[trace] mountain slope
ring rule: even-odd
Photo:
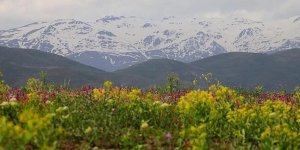
[[[65,81],[70,81],[71,86],[80,86],[86,84],[97,84],[101,84],[104,80],[108,80],[111,74],[76,62],[65,58],[61,56],[56,55],[35,50],[16,49],[0,47],[0,71],[4,73],[4,78],[9,85],[16,86],[23,85],[29,77],[37,77],[40,71],[47,71],[48,75],[48,79],[52,82],[59,83],[61,84]]]
[[[240,87],[254,87],[257,85],[263,85],[266,89],[271,90],[279,89],[284,88],[291,90],[296,87],[300,85],[300,70],[297,68],[300,64],[300,49],[293,49],[269,55],[267,54],[241,53],[231,53],[215,56],[205,59],[190,63],[190,65],[195,66],[213,74],[215,78],[216,78],[226,85]]]
[[[135,75],[153,79],[153,83],[162,83],[168,74],[173,72],[178,74],[184,84],[191,84],[194,79],[199,79],[202,74],[212,73],[214,78],[220,81],[222,84],[233,87],[253,88],[259,85],[263,85],[266,90],[277,90],[282,89],[293,90],[296,86],[300,86],[300,71],[298,68],[300,65],[300,49],[293,49],[271,54],[248,53],[242,52],[233,52],[210,57],[193,62],[188,64],[166,59],[150,60],[116,72],[118,74]]]
[[[181,78],[184,83],[188,83],[190,84],[193,79],[195,79],[196,76],[200,74],[201,70],[197,70],[192,67],[194,66],[191,66],[185,63],[168,59],[153,59],[142,63],[134,65],[126,69],[120,70],[113,73],[115,73],[121,75],[129,75],[127,76],[134,75],[141,76],[152,80],[153,84],[161,84],[166,82],[166,80],[167,76],[171,73],[176,73]]]
[[[214,77],[227,86],[235,87],[252,88],[258,85],[263,85],[266,90],[277,90],[283,88],[291,90],[300,85],[300,49],[293,49],[271,54],[264,54],[235,52],[222,54],[199,60],[191,63],[187,63],[166,59],[154,59],[134,65],[128,68],[111,73],[99,70],[95,68],[87,66],[54,54],[34,50],[30,50],[7,48],[0,47],[0,69],[4,74],[4,78],[10,85],[15,86],[23,85],[29,77],[37,76],[40,71],[48,71],[48,80],[55,83],[60,84],[70,79],[72,87],[79,87],[85,84],[98,85],[102,84],[106,80],[110,80],[119,85],[123,85],[136,86],[144,88],[157,84],[161,84],[165,82],[167,75],[171,73],[177,73],[185,85],[190,85],[194,79],[199,79],[201,74],[212,73]]]
[[[47,80],[52,83],[58,84],[62,84],[70,81],[70,87],[80,87],[87,84],[100,86],[104,81],[109,80],[113,81],[117,85],[131,86],[146,87],[154,82],[150,79],[140,76],[134,75],[118,74],[106,72],[86,65],[81,64],[77,62],[58,55],[53,54],[40,51],[36,50],[11,48],[0,47],[0,70],[4,75],[4,79],[9,85],[14,86],[24,86],[28,78],[33,77],[38,77],[40,71],[46,71],[48,75]]]
[[[17,28],[0,31],[0,46],[12,47],[17,48],[36,49],[61,55],[91,66],[108,71],[112,71],[125,68],[132,65],[152,59],[170,59],[188,63],[203,58],[227,52],[253,52],[257,53],[268,52],[277,52],[285,49],[300,48],[300,23],[297,16],[286,19],[264,22],[255,21],[242,18],[232,18],[222,19],[214,18],[210,19],[196,18],[183,18],[169,17],[155,20],[135,17],[122,17],[108,16],[92,22],[85,22],[73,19],[63,20],[62,19],[49,22],[37,22]]]

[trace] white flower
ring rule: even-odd
[[[48,100],[45,102],[47,105],[52,105],[54,103]]]
[[[69,114],[67,115],[62,116],[63,119],[68,119],[70,115]]]
[[[63,107],[63,111],[65,111],[69,109],[67,108],[69,107],[65,106]]]
[[[5,101],[1,103],[0,106],[4,106],[2,107],[7,106],[10,104],[6,101]]]
[[[167,103],[164,103],[160,106],[163,108],[169,107],[171,105]]]

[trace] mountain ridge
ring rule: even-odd
[[[192,86],[192,80],[199,80],[203,74],[212,73],[214,79],[216,79],[226,86],[238,88],[253,88],[258,85],[263,85],[266,90],[279,90],[282,88],[292,91],[296,86],[300,86],[300,70],[298,69],[300,65],[300,49],[295,49],[287,50],[273,54],[248,53],[242,52],[235,52],[222,54],[210,57],[189,63],[185,63],[178,61],[167,59],[154,59],[136,64],[128,68],[112,72],[106,72],[68,59],[64,57],[49,53],[42,52],[37,50],[29,50],[6,48],[0,47],[0,69],[4,74],[4,78],[11,86],[20,86],[24,85],[29,77],[37,77],[40,71],[44,71],[48,72],[48,80],[59,85],[70,79],[72,87],[79,87],[88,84],[96,86],[101,85],[104,81],[109,80],[113,81],[116,85],[129,86],[135,86],[143,88],[148,88],[154,86],[165,84],[167,76],[171,73],[176,73],[180,78],[184,86]]]
[[[227,86],[238,88],[254,88],[259,85],[263,85],[266,90],[278,90],[285,89],[291,92],[295,87],[300,86],[300,70],[297,68],[300,64],[300,49],[292,49],[270,54],[240,52],[232,52],[213,56],[189,63],[175,62],[179,64],[175,65],[170,65],[174,60],[163,59],[150,61],[155,63],[144,62],[139,64],[134,65],[126,69],[116,71],[116,73],[142,75],[140,76],[145,76],[149,74],[158,78],[157,81],[162,81],[166,74],[173,72],[178,74],[184,84],[191,84],[194,79],[201,80],[202,75],[210,73],[212,74],[213,80],[218,81]],[[149,69],[145,68],[154,68],[157,70]],[[163,73],[156,73],[161,72]]]
[[[170,17],[156,20],[136,17],[112,16],[108,16],[92,22],[85,22],[73,19],[63,19],[47,22],[36,22],[21,27],[0,31],[0,46],[16,48],[36,49],[64,56],[79,62],[107,71],[113,71],[126,68],[132,65],[152,59],[165,58],[171,59],[188,63],[193,61],[211,56],[229,52],[253,52],[260,53],[273,52],[300,47],[300,36],[299,22],[296,17],[267,22],[257,21],[241,18],[231,18],[227,19],[215,18],[207,19],[191,17],[187,18]]]

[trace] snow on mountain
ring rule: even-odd
[[[131,65],[153,58],[167,58],[187,62],[222,53],[238,51],[247,52],[269,52],[278,51],[286,49],[300,47],[300,16],[280,20],[265,22],[254,21],[241,18],[233,18],[221,19],[215,18],[209,19],[168,17],[156,20],[135,17],[113,16],[108,16],[92,22],[87,22],[71,19],[62,19],[49,22],[37,22],[17,28],[0,31],[0,46],[36,49],[61,55],[92,66],[109,71],[125,68]]]

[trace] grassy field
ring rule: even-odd
[[[115,86],[109,81],[105,82],[102,87],[85,86],[80,89],[71,89],[43,84],[43,81],[36,79],[29,79],[25,88],[10,88],[2,81],[0,85],[0,149],[94,149],[217,149],[300,149],[300,89],[291,94],[283,92],[271,93],[266,93],[259,89],[248,91],[234,90],[219,84],[211,85],[207,90],[183,90],[177,89],[170,85],[160,89],[143,90],[132,87],[123,88]]]

